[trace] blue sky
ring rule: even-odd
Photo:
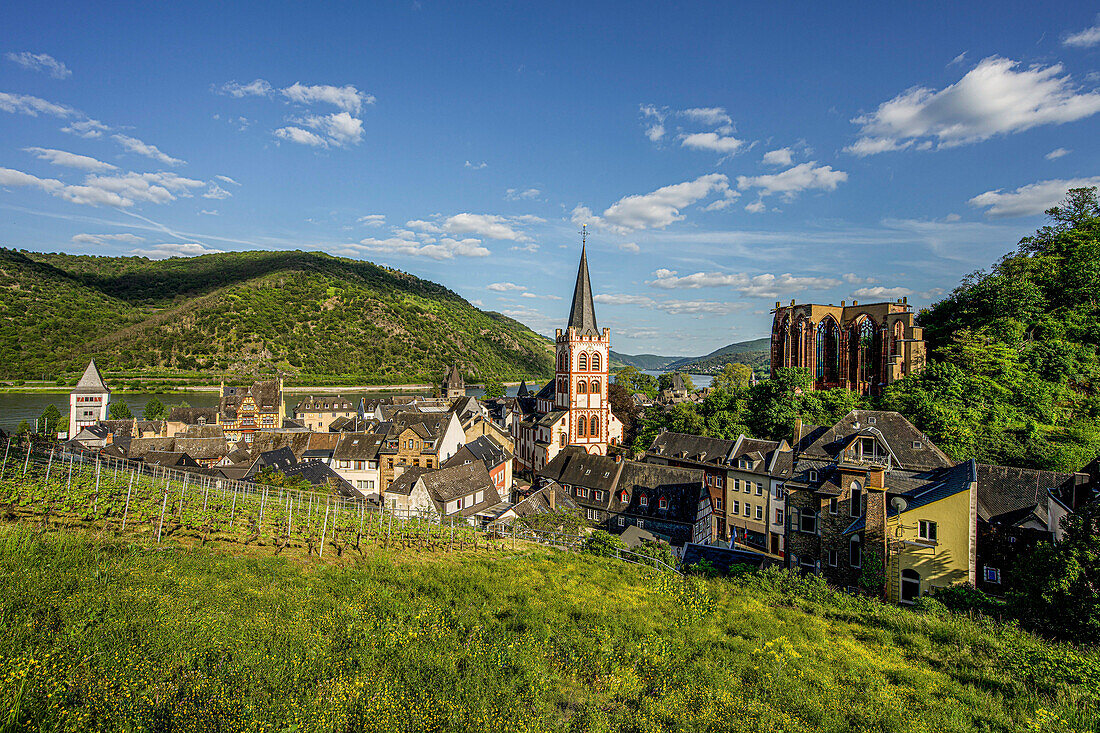
[[[305,249],[370,260],[441,282],[485,309],[500,310],[547,334],[565,321],[584,224],[600,325],[613,327],[613,347],[626,353],[701,354],[731,342],[767,335],[775,301],[878,301],[904,296],[920,307],[943,296],[966,274],[993,262],[1044,221],[1041,212],[1073,185],[1100,184],[1100,21],[1094,4],[1062,3],[1057,14],[1019,3],[830,4],[666,3],[443,4],[423,1],[388,4],[8,4],[0,30],[0,245],[33,250],[159,257],[241,249]]]

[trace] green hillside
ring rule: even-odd
[[[612,351],[610,351],[610,363],[612,368],[618,368],[626,366],[631,366],[641,370],[659,371],[663,370],[673,363],[686,358],[677,356],[665,356],[650,354],[630,355]]]
[[[75,377],[93,355],[102,369],[117,372],[182,372],[195,370],[244,375],[281,370],[291,375],[336,375],[376,384],[438,381],[448,364],[458,362],[469,377],[508,379],[549,375],[552,361],[547,340],[521,324],[497,313],[482,312],[443,286],[365,262],[300,251],[225,253],[157,261],[136,257],[99,257],[0,250],[0,379],[51,378],[64,373]]]
[[[717,374],[727,363],[742,363],[754,368],[766,367],[770,365],[770,337],[730,344],[701,357],[686,357],[667,366],[667,368],[678,371],[705,374]]]
[[[1096,730],[1100,659],[1092,652],[1041,641],[1016,629],[939,613],[898,609],[829,590],[817,579],[770,572],[734,581],[687,579],[592,556],[523,548],[503,553],[434,553],[366,548],[325,564],[243,547],[236,557],[214,550],[164,546],[155,551],[86,535],[0,530],[0,699],[3,730],[350,731],[858,731],[1079,731]]]

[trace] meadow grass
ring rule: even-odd
[[[932,612],[918,613],[845,596],[784,573],[755,574],[731,581],[684,578],[610,560],[531,547],[511,553],[403,553],[371,548],[363,558],[321,561],[254,551],[166,545],[152,549],[75,531],[42,534],[21,526],[0,529],[0,731],[32,730],[285,731],[848,731],[1095,731],[1100,663],[1094,652],[1044,642],[1013,628]]]

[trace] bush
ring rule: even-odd
[[[625,549],[625,545],[619,537],[602,530],[596,530],[585,540],[582,546],[582,551],[591,554],[604,557],[613,557],[617,556],[617,550]]]
[[[964,583],[937,589],[933,592],[934,599],[948,610],[955,612],[975,612],[988,616],[1000,616],[1006,611],[1006,605],[1004,601],[988,595],[970,583]]]

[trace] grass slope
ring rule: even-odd
[[[44,535],[10,527],[0,531],[0,674],[0,730],[534,731],[538,730],[939,731],[1094,730],[1097,723],[1097,657],[1039,641],[1011,628],[891,608],[829,592],[819,584],[778,573],[735,582],[680,578],[612,561],[535,549],[505,554],[375,554],[336,566],[254,554],[238,557],[207,549],[144,549],[76,534]]]
[[[510,379],[548,375],[552,369],[548,342],[520,323],[496,313],[483,312],[440,285],[370,263],[305,252],[243,252],[156,261],[135,257],[113,258],[0,250],[0,378],[31,378],[62,373],[78,374],[92,355],[103,369],[126,372],[207,370],[248,374],[281,369],[291,374],[346,376],[370,383],[436,382],[450,363],[460,363],[469,377]]]

